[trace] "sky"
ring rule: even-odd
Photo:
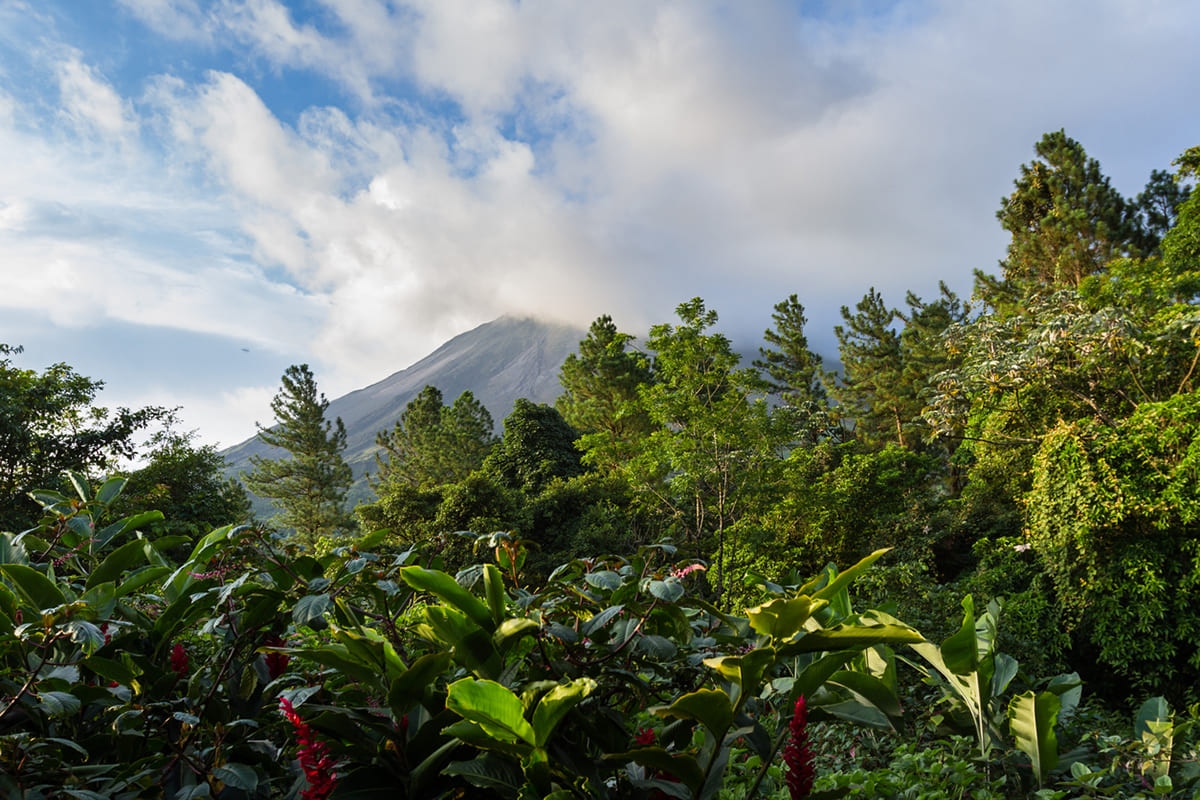
[[[272,421],[269,403],[287,366],[307,362],[330,399],[408,367],[452,336],[508,313],[586,325],[603,313],[635,336],[673,318],[678,303],[702,296],[740,350],[755,350],[775,304],[794,292],[807,309],[809,341],[835,359],[834,325],[872,286],[898,307],[909,290],[932,300],[941,281],[968,297],[975,268],[994,272],[1007,240],[994,215],[1042,133],[1062,129],[1083,144],[1127,197],[1199,139],[1200,5],[1192,0],[844,0],[586,0],[0,0],[0,341],[26,348],[13,362],[34,370],[61,361],[106,384],[98,402],[110,406],[179,405],[182,424],[205,443],[231,447]]]

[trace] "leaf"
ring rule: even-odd
[[[779,655],[785,657],[808,653],[866,647],[883,644],[916,644],[924,641],[923,637],[916,631],[904,625],[881,624],[879,625],[840,625],[833,628],[808,632],[797,640],[790,642],[779,647]]]
[[[649,582],[648,589],[651,595],[660,600],[667,603],[674,603],[683,597],[685,590],[683,584],[675,578],[668,578],[665,580],[652,580]]]
[[[122,477],[109,477],[101,486],[97,491],[95,500],[102,505],[108,505],[122,492],[127,483],[127,479]]]
[[[38,700],[39,704],[49,716],[54,717],[68,716],[78,713],[82,706],[81,700],[68,692],[54,691],[47,691],[38,693]]]
[[[583,576],[585,581],[591,586],[595,588],[613,591],[620,587],[622,583],[622,578],[618,573],[610,570],[602,570],[587,573]]]
[[[973,601],[971,595],[966,595],[961,603],[965,614],[959,631],[946,639],[940,647],[941,656],[947,668],[955,675],[969,675],[978,669],[980,661],[979,657]]]
[[[639,636],[636,643],[637,648],[652,658],[665,661],[674,658],[678,650],[677,646],[668,638],[654,634]]]
[[[410,566],[399,569],[400,577],[414,589],[431,593],[462,612],[478,625],[490,632],[494,631],[496,625],[487,607],[477,598],[457,583],[454,578],[446,573],[417,566]]]
[[[490,735],[508,742],[522,741],[534,746],[536,739],[533,728],[523,715],[524,710],[520,699],[507,688],[493,681],[464,678],[449,685],[446,707],[466,719],[479,725]]]
[[[293,622],[298,626],[307,625],[316,629],[323,626],[312,626],[313,620],[319,620],[323,623],[323,616],[333,604],[328,594],[319,594],[317,595],[307,595],[301,598],[293,609]]]
[[[1044,785],[1046,776],[1058,763],[1058,746],[1054,728],[1061,704],[1057,695],[1047,691],[1036,694],[1032,691],[1028,691],[1011,699],[1008,709],[1009,725],[1017,748],[1030,756],[1035,777],[1040,785]]]
[[[0,564],[0,572],[5,574],[19,593],[39,611],[58,607],[66,602],[65,596],[59,588],[42,573],[31,567],[19,564]]]
[[[568,711],[586,698],[597,686],[596,681],[586,676],[574,680],[567,684],[557,686],[542,696],[534,709],[532,724],[537,747],[545,748],[554,729]]]
[[[258,776],[255,770],[248,765],[237,763],[228,763],[213,770],[213,775],[228,787],[251,793],[256,791],[258,784]]]
[[[829,683],[848,689],[862,702],[875,708],[892,718],[898,718],[902,715],[899,699],[885,682],[867,673],[851,671],[836,672],[830,679]]]
[[[1018,671],[1019,665],[1016,659],[1004,653],[997,653],[994,658],[994,671],[991,681],[991,697],[999,697],[1003,694]]]
[[[1152,733],[1150,722],[1164,722],[1170,720],[1171,710],[1167,701],[1162,696],[1156,696],[1145,701],[1140,707],[1135,717],[1134,732],[1135,737],[1140,738]]]
[[[85,587],[89,589],[102,583],[114,582],[120,577],[121,573],[148,560],[147,549],[151,546],[145,541],[136,539],[114,549],[92,572],[87,579]]]
[[[761,634],[769,636],[773,640],[782,640],[789,639],[804,630],[804,624],[815,611],[826,605],[826,601],[805,596],[786,599],[780,598],[747,610],[747,615],[751,628]]]
[[[508,599],[504,587],[502,575],[494,564],[486,564],[483,569],[485,592],[494,625],[499,626],[505,618]]]
[[[588,620],[583,625],[581,629],[582,634],[586,637],[590,636],[597,630],[601,628],[624,610],[625,605],[616,605],[605,609]]]
[[[723,736],[733,722],[734,710],[729,696],[722,691],[711,689],[701,689],[677,698],[670,706],[651,709],[658,716],[695,720],[709,729],[718,738]]]
[[[389,688],[388,704],[397,718],[403,716],[411,706],[421,701],[440,675],[448,668],[451,661],[451,655],[449,651],[425,654],[414,661],[407,670],[393,680]]]

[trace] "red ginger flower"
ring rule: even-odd
[[[334,761],[325,742],[317,740],[310,726],[296,713],[292,704],[287,698],[280,698],[280,708],[284,715],[293,726],[298,744],[298,760],[310,787],[301,793],[302,800],[326,800],[334,789],[336,778],[334,770]]]
[[[189,657],[187,652],[182,643],[176,643],[172,649],[170,655],[170,665],[172,670],[178,677],[183,678],[187,676],[189,665]]]
[[[649,728],[640,729],[633,740],[636,745],[644,747],[656,744],[656,735],[653,729]]]
[[[807,713],[805,696],[801,695],[797,698],[792,719],[789,726],[791,737],[783,752],[783,757],[786,767],[786,779],[791,800],[802,800],[810,796],[815,780],[815,773],[807,733]]]

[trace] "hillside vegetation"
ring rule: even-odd
[[[470,387],[423,386],[375,435],[371,502],[346,503],[352,482],[346,426],[305,364],[288,369],[275,402],[247,481],[280,512],[271,521],[248,520],[245,494],[221,477],[221,458],[184,437],[160,434],[145,470],[104,480],[104,470],[167,411],[90,414],[98,385],[60,365],[40,375],[0,360],[0,464],[7,484],[0,533],[0,788],[9,797],[423,797],[599,798],[892,797],[1195,797],[1200,788],[1196,730],[1200,653],[1200,193],[1187,190],[1200,168],[1200,148],[1191,148],[1135,198],[1122,197],[1080,145],[1060,131],[1043,136],[996,215],[1012,238],[998,274],[977,273],[973,298],[906,296],[898,307],[871,288],[836,327],[841,371],[835,375],[809,347],[801,296],[779,301],[758,358],[745,365],[702,297],[680,303],[675,318],[636,336],[599,317],[561,366],[557,401],[517,400],[498,434],[489,408]]]

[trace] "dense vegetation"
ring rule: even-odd
[[[562,368],[563,395],[554,407],[519,400],[496,438],[490,413],[468,392],[450,404],[431,386],[411,402],[393,430],[381,432],[374,501],[347,512],[343,425],[325,418],[326,403],[306,365],[289,369],[273,405],[277,423],[259,433],[289,457],[257,463],[249,484],[281,507],[274,524],[246,524],[246,495],[220,477],[219,457],[166,430],[139,471],[102,482],[102,471],[132,451],[135,432],[170,413],[92,410],[98,385],[61,364],[40,375],[0,360],[0,466],[8,483],[0,534],[0,788],[10,797],[802,797],[1192,797],[1200,788],[1194,730],[1200,655],[1200,194],[1186,190],[1200,165],[1200,147],[1187,152],[1132,200],[1121,196],[1079,144],[1060,132],[1044,136],[997,215],[1012,239],[998,276],[979,272],[970,303],[943,287],[934,301],[909,294],[898,309],[872,288],[836,328],[841,371],[833,375],[807,344],[805,309],[796,294],[777,304],[759,359],[745,367],[702,298],[680,304],[676,319],[635,338],[601,316]]]

